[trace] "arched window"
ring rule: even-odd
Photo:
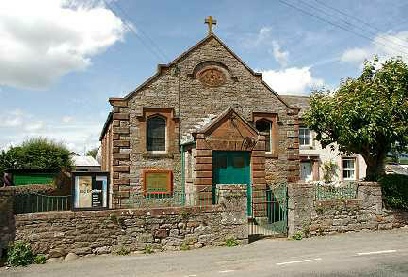
[[[272,122],[269,121],[264,119],[259,119],[261,120],[256,121],[256,128],[260,133],[261,135],[265,137],[265,152],[266,152],[270,153],[272,148],[272,137],[271,133],[272,129]]]
[[[159,116],[154,116],[147,119],[147,151],[165,151],[166,131],[166,121],[163,117]]]

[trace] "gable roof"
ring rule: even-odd
[[[180,61],[186,57],[193,51],[197,49],[204,44],[213,38],[215,40],[222,46],[237,60],[255,77],[259,77],[262,84],[272,93],[276,96],[278,100],[282,102],[286,107],[290,108],[290,106],[269,86],[262,80],[262,73],[255,72],[238,56],[219,38],[213,33],[209,33],[206,37],[190,48],[182,53],[181,55],[171,62],[167,64],[159,64],[156,74],[152,76],[128,94],[122,98],[113,97],[108,100],[117,100],[121,99],[125,100],[129,100],[133,95],[156,79],[161,75],[163,69],[169,68],[175,65]]]
[[[289,95],[281,95],[281,98],[293,108],[299,108],[300,110],[298,116],[299,114],[299,118],[302,118],[306,110],[310,108],[310,98],[309,96]]]
[[[237,116],[242,122],[244,122],[247,127],[255,134],[259,134],[259,133],[254,127],[249,124],[231,107],[229,107],[212,120],[207,124],[206,125],[201,127],[200,129],[193,133],[193,137],[197,134],[204,134],[209,132],[216,128],[219,122],[221,122],[224,118],[229,117],[233,114]]]

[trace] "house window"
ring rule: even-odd
[[[160,116],[154,116],[147,119],[147,151],[154,151],[163,152],[165,151],[166,133],[166,119]]]
[[[355,169],[355,158],[342,158],[342,172],[343,180],[353,180],[357,179],[355,177],[356,170]]]
[[[311,144],[311,142],[310,129],[306,127],[299,127],[299,145],[302,146],[310,146]]]
[[[262,119],[256,122],[256,129],[261,133],[259,134],[265,137],[265,152],[271,153],[272,140],[272,136],[271,134],[272,128],[272,122]]]

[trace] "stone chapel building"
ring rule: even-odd
[[[159,65],[157,73],[123,98],[110,98],[109,101],[113,108],[108,117],[100,137],[102,153],[102,170],[110,171],[112,199],[111,204],[113,208],[125,207],[126,200],[133,195],[165,194],[170,198],[173,192],[197,193],[212,192],[212,188],[217,184],[247,184],[248,205],[257,189],[284,182],[296,182],[299,178],[298,108],[292,108],[271,88],[262,79],[261,74],[253,71],[225,44],[210,30],[208,35],[169,64]]]

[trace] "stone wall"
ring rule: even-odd
[[[314,184],[289,184],[288,189],[289,200],[288,207],[288,219],[289,237],[298,232],[302,232],[306,236],[314,236],[366,230],[377,230],[397,228],[405,226],[408,226],[408,212],[390,211],[383,209],[382,204],[382,197],[380,185],[376,183],[364,182],[360,182],[357,188],[357,199],[351,199],[315,200]]]
[[[155,251],[176,250],[183,250],[218,245],[225,245],[227,239],[231,238],[242,244],[247,243],[248,237],[246,210],[246,191],[232,188],[225,188],[219,192],[219,204],[210,206],[152,208],[98,211],[64,212],[56,212],[16,215],[16,239],[29,241],[36,253],[46,254],[51,258],[56,258],[64,256],[71,252],[80,256],[104,254],[126,250],[131,251],[143,251],[148,248]]]
[[[0,259],[3,255],[3,250],[7,248],[9,242],[14,239],[15,231],[15,227],[13,212],[13,207],[12,209],[13,204],[12,199],[13,191],[10,190],[6,191],[0,191]]]

